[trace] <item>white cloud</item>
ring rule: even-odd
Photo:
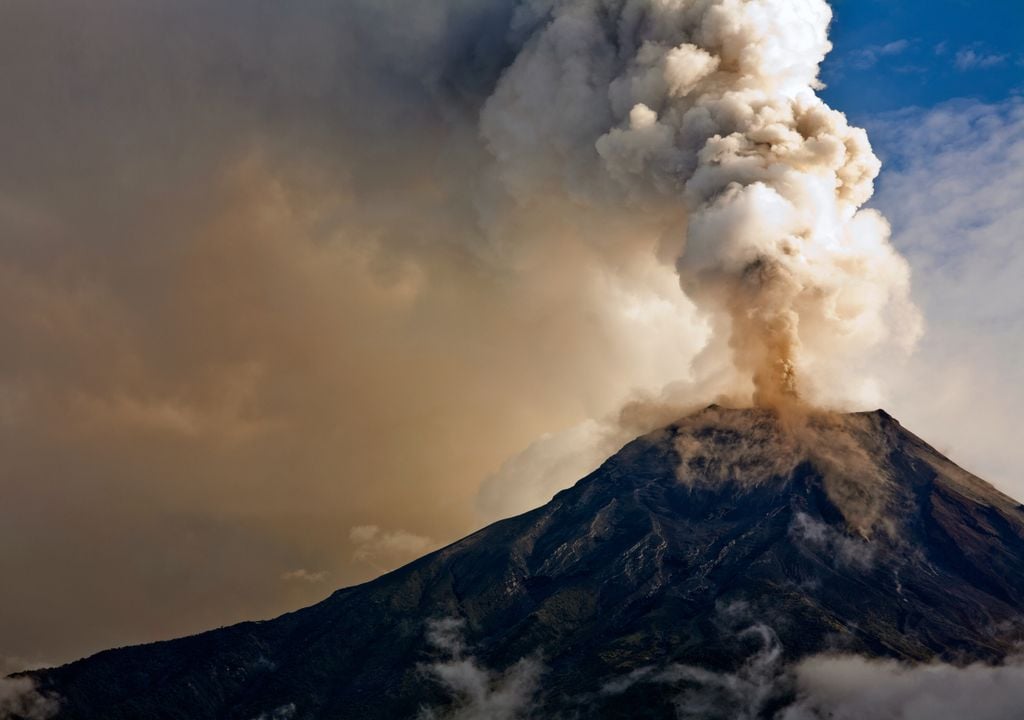
[[[1005,64],[1009,56],[1006,54],[990,53],[979,49],[967,48],[963,48],[956,53],[954,61],[956,68],[962,71],[977,69],[986,69],[999,66]]]
[[[6,678],[0,677],[0,720],[47,720],[55,716],[59,708],[59,704],[55,698],[38,692],[33,682],[27,678]]]
[[[1020,292],[1024,269],[1024,246],[1020,242],[1024,214],[1024,104],[1020,99],[993,105],[961,100],[927,111],[905,111],[871,123],[873,137],[886,160],[877,202],[894,224],[894,241],[912,264],[915,297],[928,322],[927,333],[910,363],[888,363],[889,408],[904,424],[965,467],[1018,496],[1024,496],[1024,484],[1019,471],[1024,462],[1019,426],[1024,397],[1024,293]]]
[[[560,490],[570,486],[594,470],[623,444],[633,438],[624,436],[621,429],[610,423],[588,420],[559,433],[546,434],[532,443],[523,451],[503,463],[499,470],[483,481],[476,503],[483,518],[491,521],[530,510],[546,503]]]
[[[876,65],[881,58],[896,56],[905,52],[911,45],[911,41],[907,39],[899,39],[887,43],[867,46],[851,52],[848,56],[849,63],[854,67],[860,69],[868,69]]]
[[[297,581],[311,583],[316,583],[323,582],[328,575],[327,571],[310,571],[300,568],[282,573],[281,579],[287,581]]]
[[[774,720],[1010,720],[1020,718],[1024,700],[1024,658],[1010,658],[1002,664],[957,666],[939,662],[914,664],[847,654],[820,654],[807,657],[796,663],[783,662],[783,649],[772,629],[758,622],[736,636],[757,638],[759,646],[735,672],[714,672],[702,668],[676,664],[663,668],[645,667],[606,685],[602,693],[616,695],[640,683],[660,684],[680,689],[674,701],[678,720],[710,719],[749,720],[766,717],[767,708],[780,701],[786,705],[771,715]]]
[[[464,621],[454,618],[446,618],[429,622],[427,632],[428,643],[448,657],[424,666],[423,670],[434,677],[454,698],[453,706],[443,711],[425,708],[420,713],[420,720],[515,720],[529,717],[539,688],[543,666],[537,659],[524,658],[500,674],[481,666],[475,657],[466,654],[468,650],[463,638]]]
[[[379,570],[393,567],[416,558],[435,546],[435,542],[431,538],[415,534],[401,529],[388,531],[376,525],[362,525],[350,528],[349,538],[354,547],[353,559],[370,565]]]
[[[1020,717],[1024,702],[1024,667],[1018,659],[1003,665],[993,666],[977,664],[963,667],[937,663],[911,666],[891,661],[872,660],[856,656],[821,656],[802,661],[795,670],[799,700],[779,715],[778,720],[950,720],[1012,720]]]
[[[735,673],[716,672],[698,667],[674,663],[663,669],[642,668],[621,679],[607,684],[601,691],[608,695],[620,694],[637,683],[665,684],[682,688],[674,700],[676,715],[679,720],[708,720],[712,719],[751,720],[762,717],[763,710],[785,681],[782,662],[782,647],[774,631],[765,625],[758,623],[740,632],[738,639],[754,639],[760,646]]]
[[[797,512],[790,528],[790,535],[799,544],[822,553],[831,558],[835,564],[866,569],[870,568],[873,561],[874,549],[871,544],[846,535],[829,525],[801,512]]]
[[[822,653],[787,662],[785,649],[773,629],[756,618],[747,602],[719,606],[713,623],[725,634],[750,652],[734,671],[718,671],[680,663],[644,666],[605,683],[598,692],[558,698],[575,706],[573,717],[591,717],[605,699],[638,687],[657,685],[669,690],[678,720],[873,720],[1017,720],[1024,705],[1024,657],[1009,657],[1003,663],[959,666],[937,661],[917,664],[850,654]],[[541,684],[545,668],[536,657],[524,658],[500,673],[482,666],[465,639],[466,621],[452,617],[428,621],[425,641],[442,657],[420,668],[450,692],[453,703],[442,710],[423,708],[418,720],[508,720],[537,716],[545,689]]]

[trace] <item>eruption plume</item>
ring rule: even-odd
[[[755,404],[776,404],[802,393],[816,364],[845,363],[885,338],[895,320],[906,343],[916,340],[918,320],[908,299],[909,267],[889,244],[889,225],[878,212],[861,208],[870,197],[880,165],[864,132],[816,97],[818,66],[831,47],[826,35],[832,12],[824,0],[577,0],[542,4],[549,17],[537,25],[483,109],[483,131],[502,167],[498,170],[512,188],[561,177],[573,193],[583,192],[591,198],[625,197],[630,210],[662,218],[668,247],[673,249],[683,291],[710,315],[717,339],[727,339],[736,371],[752,387]],[[580,171],[595,148],[602,171],[596,177]],[[520,15],[536,12],[537,2],[519,7]]]

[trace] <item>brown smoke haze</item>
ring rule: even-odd
[[[876,407],[886,396],[877,368],[905,355],[921,333],[906,264],[889,243],[889,224],[867,203],[879,165],[864,134],[814,96],[831,12],[822,0],[640,0],[255,3],[101,0],[85,3],[14,0],[0,5],[0,336],[0,579],[0,655],[55,663],[109,646],[153,640],[285,611],[401,563],[498,516],[539,504],[632,436],[713,399],[771,403],[795,396],[825,407]]]

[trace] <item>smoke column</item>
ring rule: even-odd
[[[865,134],[816,96],[818,66],[831,47],[826,35],[832,12],[824,0],[569,0],[521,3],[512,26],[533,28],[482,110],[482,132],[499,164],[498,174],[513,193],[525,194],[555,184],[588,203],[622,204],[624,211],[658,219],[664,232],[663,249],[674,257],[683,291],[711,318],[714,343],[726,343],[739,380],[756,404],[772,404],[817,392],[812,380],[819,369],[852,364],[896,330],[902,342],[912,345],[921,325],[909,298],[909,268],[889,243],[889,225],[877,211],[861,208],[871,196],[879,165]]]

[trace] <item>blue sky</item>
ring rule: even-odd
[[[887,384],[894,389],[888,409],[959,462],[1019,497],[1024,497],[1019,469],[1024,460],[1019,441],[1020,409],[1024,403],[1024,279],[1024,75],[1024,0],[832,0],[834,19],[830,35],[835,48],[822,67],[823,99],[866,130],[884,166],[871,205],[882,211],[893,225],[893,243],[912,265],[914,298],[925,316],[926,333],[908,363],[895,363]]]
[[[833,0],[834,19],[831,34],[834,50],[823,66],[822,77],[828,86],[822,95],[831,106],[845,110],[855,121],[864,122],[867,115],[912,106],[932,106],[953,98],[970,98],[991,102],[1024,93],[1024,1],[1012,0]]]

